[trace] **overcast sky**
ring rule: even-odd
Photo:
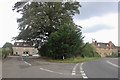
[[[116,45],[118,45],[118,3],[117,1],[119,0],[111,0],[111,2],[107,2],[109,1],[107,0],[104,2],[97,2],[97,0],[84,0],[84,2],[79,3],[83,6],[80,9],[80,14],[75,16],[74,19],[75,23],[78,25],[82,26],[83,28],[82,27],[83,36],[85,36],[84,41],[87,42],[92,42],[92,38],[97,40],[99,42],[107,42],[111,41]],[[17,0],[1,0],[0,3],[0,47],[2,47],[3,46],[5,42],[13,42],[11,43],[15,42],[10,40],[12,40],[12,37],[14,37],[18,35],[18,28],[17,30],[18,25],[16,21],[16,18],[20,15],[12,11],[12,7]],[[81,0],[77,0],[79,1]]]

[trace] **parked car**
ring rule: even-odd
[[[27,54],[23,53],[22,56],[29,56],[29,54]]]
[[[31,56],[38,57],[39,57],[39,54],[35,53]]]

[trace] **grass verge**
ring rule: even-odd
[[[49,60],[49,62],[64,63],[79,63],[89,61],[100,59],[100,57],[84,57],[86,58],[79,57],[75,57],[77,58],[72,58],[61,60]]]

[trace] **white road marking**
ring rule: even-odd
[[[27,64],[30,66],[31,66],[31,64],[25,61],[23,62]]]
[[[88,79],[88,77],[87,76],[83,76],[84,79]]]
[[[83,67],[83,63],[81,63],[80,66],[80,72],[82,76],[84,79],[88,79],[88,78],[84,71],[83,70],[82,65]]]
[[[72,75],[76,75],[76,73],[74,72],[72,72]]]
[[[76,69],[79,64],[78,62],[73,68],[71,76],[72,75],[76,75]]]
[[[80,71],[80,73],[84,73],[84,71]]]
[[[46,69],[42,68],[39,69],[42,70],[43,70],[48,72],[60,74],[64,75],[68,75],[63,73],[53,71],[51,70]]]
[[[83,71],[82,65],[84,64],[82,62],[80,66],[80,71]]]
[[[115,67],[120,68],[120,66],[117,65],[112,63],[113,62],[111,62],[107,60],[105,61]]]
[[[21,59],[22,57],[22,61],[24,61],[24,63],[29,65],[29,66],[33,65],[29,63],[24,60],[22,56]]]

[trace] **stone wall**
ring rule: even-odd
[[[110,49],[106,48],[108,49],[100,48],[96,48],[96,52],[102,57],[104,57],[112,55],[113,51],[115,53],[117,53],[117,49]]]

